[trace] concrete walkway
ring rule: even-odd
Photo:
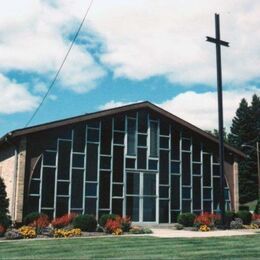
[[[258,234],[260,235],[259,231],[253,230],[222,230],[203,232],[198,231],[178,230],[170,229],[162,228],[164,229],[156,228],[152,228],[153,234],[149,235],[152,236],[163,238],[182,238],[209,237],[214,237],[231,236],[250,235],[254,235]]]

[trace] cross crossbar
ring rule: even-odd
[[[224,46],[229,47],[229,42],[228,42],[221,40],[220,40],[207,36],[206,39],[206,41],[211,42],[217,44],[217,43]]]

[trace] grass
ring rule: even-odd
[[[260,259],[260,235],[251,235],[249,236],[223,237],[213,238],[165,238],[143,237],[124,237],[102,238],[85,238],[67,239],[45,240],[29,240],[11,241],[0,242],[0,259],[66,259],[109,259],[113,258],[122,259],[202,259]]]

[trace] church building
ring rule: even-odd
[[[10,203],[10,213],[14,221],[21,222],[26,214],[35,211],[42,212],[54,218],[70,212],[93,214],[98,218],[104,213],[111,213],[130,216],[135,223],[171,223],[176,222],[177,215],[182,212],[192,212],[198,214],[202,212],[215,212],[219,210],[220,190],[220,181],[218,151],[218,140],[213,136],[149,102],[143,102],[97,112],[17,130],[13,131],[0,138],[0,176],[4,179]],[[227,210],[238,210],[239,197],[238,190],[238,162],[245,157],[244,153],[225,143],[225,206]]]

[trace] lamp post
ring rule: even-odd
[[[259,152],[260,154],[259,145],[259,141],[256,142],[256,147],[252,146],[253,145],[243,144],[240,146],[244,147],[248,147],[253,149],[256,150],[257,156],[257,164],[258,180],[258,199],[260,199],[260,157]]]

